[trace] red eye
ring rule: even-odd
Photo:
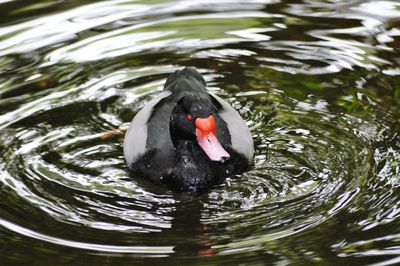
[[[186,117],[189,121],[192,121],[193,118],[191,114],[187,114]]]

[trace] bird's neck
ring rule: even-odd
[[[214,166],[210,159],[209,159],[196,142],[186,140],[184,141],[177,141],[175,148],[175,158],[176,162],[173,175],[185,189],[183,190],[190,190],[191,188],[198,189],[207,188],[213,181],[215,174],[213,170]]]
[[[191,166],[191,164],[199,166],[205,165],[209,165],[211,162],[204,152],[205,151],[202,151],[200,147],[195,141],[187,140],[181,140],[176,143],[175,150],[175,155],[176,161],[181,163],[188,164],[190,164],[187,166]]]

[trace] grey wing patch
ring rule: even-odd
[[[146,148],[148,132],[148,126],[149,118],[151,117],[154,106],[160,102],[163,99],[169,96],[172,93],[168,91],[164,91],[159,95],[148,103],[147,103],[143,109],[139,111],[133,119],[129,127],[125,137],[123,146],[125,158],[129,166],[133,163],[142,155],[146,152]]]
[[[225,101],[219,97],[212,93],[209,94],[223,106],[219,112],[220,117],[226,122],[231,138],[232,148],[244,156],[250,162],[252,161],[254,153],[254,145],[251,133],[247,126],[237,111]]]

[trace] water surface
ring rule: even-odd
[[[35,265],[111,265],[145,263],[216,265],[246,263],[252,264],[297,265],[321,264],[326,265],[394,265],[400,263],[400,82],[400,5],[397,1],[325,0],[281,1],[275,0],[223,1],[31,1],[0,1],[0,248],[2,264]],[[102,140],[102,133],[114,129],[127,122],[149,101],[159,94],[167,75],[185,66],[195,67],[204,75],[210,90],[224,98],[241,113],[252,132],[256,149],[254,169],[242,175],[233,176],[201,197],[191,198],[129,175],[124,161],[120,136]]]

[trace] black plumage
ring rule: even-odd
[[[143,177],[163,183],[175,190],[184,191],[189,194],[198,194],[221,182],[225,177],[245,171],[251,164],[254,152],[253,141],[249,130],[240,116],[230,105],[217,96],[207,92],[204,78],[194,68],[186,68],[173,73],[167,80],[164,86],[164,91],[157,97],[148,103],[133,119],[125,138],[124,145],[124,155],[130,170]]]

